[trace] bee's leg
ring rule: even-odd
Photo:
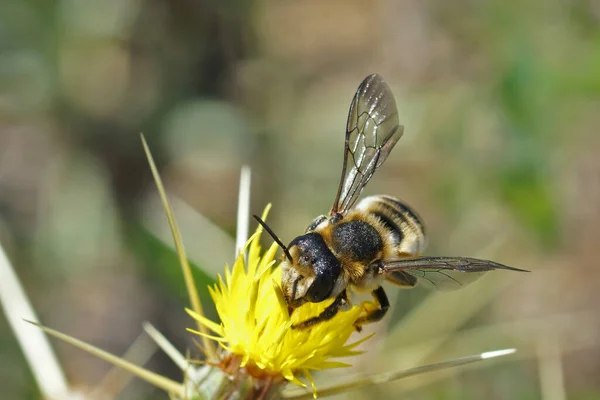
[[[348,301],[347,298],[346,292],[344,289],[335,299],[332,304],[327,307],[319,315],[293,325],[292,328],[295,329],[304,329],[324,321],[330,320],[332,318],[346,305]]]
[[[372,292],[372,295],[375,301],[378,306],[378,308],[368,311],[366,315],[358,319],[355,323],[356,330],[360,332],[362,329],[362,325],[369,323],[376,322],[382,319],[387,312],[390,306],[389,301],[385,292],[381,286]]]

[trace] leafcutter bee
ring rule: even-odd
[[[404,127],[400,125],[394,96],[385,81],[377,73],[364,78],[351,102],[345,135],[342,174],[333,205],[328,215],[320,215],[309,225],[304,234],[297,237],[286,247],[260,218],[255,217],[284,251],[281,287],[290,309],[296,308],[307,302],[317,303],[333,298],[333,302],[319,315],[296,324],[293,328],[304,329],[335,316],[337,312],[349,306],[348,290],[371,293],[378,307],[359,317],[355,324],[358,330],[363,324],[377,321],[383,318],[390,306],[385,292],[381,285],[384,280],[400,287],[411,288],[423,281],[440,290],[459,288],[473,281],[485,272],[496,269],[525,271],[491,261],[464,257],[440,257],[420,256],[426,245],[425,229],[422,220],[413,209],[394,197],[381,195],[367,197],[356,203],[363,189],[377,170],[384,162],[403,133]]]

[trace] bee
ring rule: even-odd
[[[333,302],[319,315],[298,323],[293,328],[304,329],[334,317],[340,311],[350,307],[349,291],[371,293],[377,307],[368,311],[354,323],[358,331],[363,324],[380,321],[391,306],[381,283],[387,281],[401,288],[411,288],[422,282],[441,290],[457,289],[473,281],[485,272],[498,269],[526,272],[491,261],[464,257],[438,257],[420,256],[427,244],[424,223],[413,209],[394,197],[385,195],[369,196],[356,203],[362,191],[374,174],[382,165],[403,134],[404,128],[399,122],[395,99],[389,87],[380,75],[372,74],[363,80],[356,92],[350,106],[345,135],[342,173],[333,205],[328,215],[320,215],[308,226],[304,234],[296,237],[286,247],[273,231],[258,217],[254,216],[284,251],[281,286],[286,301],[291,310],[307,302],[317,303],[334,298]]]

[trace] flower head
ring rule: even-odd
[[[354,348],[363,340],[347,345],[346,342],[354,330],[354,323],[363,310],[361,306],[353,306],[349,311],[339,312],[333,319],[318,324],[308,329],[290,329],[293,324],[320,314],[331,302],[309,303],[297,308],[290,317],[279,283],[281,278],[280,268],[275,267],[275,255],[278,247],[275,243],[263,254],[261,254],[260,237],[263,230],[259,227],[247,242],[248,253],[246,261],[243,252],[237,258],[231,271],[226,265],[224,279],[219,276],[217,285],[210,292],[221,320],[220,325],[189,310],[191,315],[216,335],[210,337],[218,342],[230,355],[239,357],[239,366],[265,376],[278,377],[305,387],[298,377],[303,374],[310,382],[316,395],[310,371],[347,366],[350,365],[331,359],[359,354]],[[269,208],[268,206],[263,216],[265,218]]]

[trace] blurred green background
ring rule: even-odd
[[[600,322],[597,290],[600,278],[596,248],[600,233],[600,3],[593,0],[549,2],[542,0],[435,1],[279,0],[165,1],[117,0],[1,0],[0,5],[0,238],[43,323],[121,355],[141,332],[141,322],[150,321],[181,349],[195,348],[185,327],[191,326],[183,282],[138,134],[145,133],[172,198],[190,257],[203,271],[196,275],[202,287],[233,258],[239,171],[244,163],[253,167],[252,212],[259,213],[267,202],[274,202],[270,224],[285,242],[302,232],[314,216],[329,211],[339,178],[345,120],[351,98],[361,80],[372,71],[382,74],[394,91],[406,134],[364,193],[385,193],[400,197],[418,210],[428,227],[430,245],[426,254],[486,257],[534,272],[522,275],[494,273],[460,293],[433,295],[425,290],[394,291],[392,315],[371,330],[379,331],[353,369],[335,372],[334,377],[401,368],[504,347],[519,347],[517,356],[423,378],[414,378],[347,395],[352,398],[467,399],[600,399]],[[0,316],[0,385],[4,399],[40,398],[33,379],[6,319]],[[70,346],[53,342],[71,383],[85,391],[94,387],[110,366]],[[136,380],[119,399],[164,399],[168,396]],[[159,352],[148,367],[179,381],[182,373]]]

